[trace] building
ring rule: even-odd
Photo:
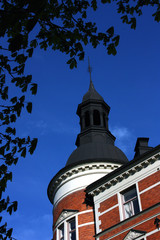
[[[53,205],[53,240],[90,240],[94,239],[105,240],[130,240],[134,239],[141,240],[160,240],[160,234],[159,226],[160,220],[160,145],[154,148],[148,146],[148,138],[138,138],[135,148],[135,156],[133,160],[129,161],[123,152],[114,145],[115,138],[109,130],[108,125],[108,117],[110,108],[95,89],[91,80],[89,90],[83,97],[82,103],[78,105],[77,113],[80,118],[81,133],[78,134],[76,142],[77,149],[73,151],[68,160],[65,167],[56,174],[51,181],[48,187],[48,195],[49,199]]]

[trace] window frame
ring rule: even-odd
[[[60,224],[60,226],[58,228],[58,239],[60,240],[64,240],[64,232],[65,234],[64,229],[64,223]]]
[[[128,219],[133,216],[137,214],[141,211],[141,208],[139,198],[139,191],[137,191],[137,187],[136,184],[133,185],[127,188],[120,192],[121,202],[122,218],[122,220]],[[134,189],[136,194],[134,195],[136,196],[134,196],[129,199],[125,201],[124,197],[126,193],[127,193],[131,190]],[[132,215],[127,217],[126,214],[125,205],[129,204],[130,202],[131,210]],[[135,212],[134,202],[135,200],[137,201],[138,211],[139,212]]]
[[[76,236],[75,240],[78,240],[78,230],[77,226],[78,220],[77,222],[77,217],[76,215],[74,216],[71,217],[71,216],[67,218],[57,226],[56,235],[56,237],[57,235],[56,240],[71,240],[70,235],[69,225],[73,220],[75,223],[75,229],[72,230],[72,233],[74,230],[75,234],[75,238]],[[62,236],[61,237],[60,232],[63,226],[64,230],[64,236]]]
[[[73,218],[72,218],[67,221],[68,229],[67,234],[68,232],[68,239],[66,240],[73,240],[70,238],[70,234],[74,232],[75,232],[75,237],[76,235],[76,220],[74,216]],[[70,229],[71,224],[74,220],[75,228],[74,229]],[[76,239],[75,238],[75,240],[76,240]]]

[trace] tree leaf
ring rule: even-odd
[[[29,101],[26,107],[26,108],[29,114],[30,113],[32,112],[32,103],[30,102]]]

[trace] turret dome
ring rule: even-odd
[[[113,145],[99,142],[91,142],[82,145],[72,152],[72,153],[68,159],[66,166],[70,165],[71,164],[76,164],[82,162],[95,162],[93,161],[100,162],[104,162],[117,163],[124,164],[128,162],[128,160],[124,153],[117,147]]]

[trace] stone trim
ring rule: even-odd
[[[65,209],[67,210],[63,210],[58,218],[56,223],[55,226],[55,228],[58,224],[59,226],[59,222],[60,223],[69,217],[73,215],[79,211],[75,210],[69,210]]]
[[[123,240],[133,240],[137,238],[145,235],[147,233],[143,231],[139,231],[137,230],[131,229],[128,234],[127,234]]]

